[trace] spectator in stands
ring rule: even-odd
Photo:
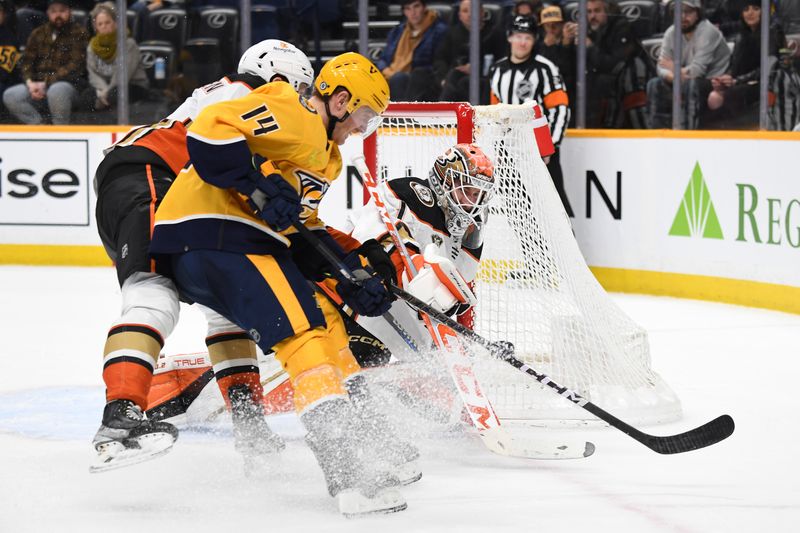
[[[730,50],[721,32],[707,20],[703,18],[701,0],[682,0],[681,21],[682,38],[683,38],[680,62],[680,79],[676,80],[681,86],[682,101],[681,127],[685,129],[697,129],[699,116],[705,108],[707,96],[711,90],[711,78],[722,75],[727,70],[730,58]],[[657,69],[658,75],[650,80],[647,85],[648,111],[649,126],[653,128],[671,128],[673,69],[673,43],[675,27],[671,25],[664,34]]]
[[[566,87],[568,94],[572,94],[575,88],[576,69],[574,52],[572,46],[572,42],[564,34],[564,23],[561,8],[555,5],[543,7],[539,15],[540,25],[543,30],[543,37],[536,42],[535,52],[552,61],[558,68]]]
[[[90,40],[87,50],[87,66],[89,86],[82,94],[83,108],[95,111],[103,110],[115,106],[118,94],[118,77],[119,71],[116,67],[117,45],[117,16],[115,4],[109,2],[103,2],[96,5],[91,12],[91,18],[96,35]],[[132,37],[126,39],[127,75],[129,91],[129,101],[133,102],[145,99],[148,94],[148,79],[142,64],[138,45]]]
[[[539,15],[543,8],[541,0],[534,1],[532,0],[517,0],[514,4],[511,14],[511,21],[513,22],[514,17],[519,16],[530,16],[539,21]]]
[[[757,111],[760,93],[761,4],[760,0],[745,0],[741,12],[740,27],[731,57],[730,66],[725,73],[711,79],[712,89],[707,100],[709,115],[705,118],[712,122],[718,120],[738,122],[753,127],[758,125],[757,115],[752,112]],[[777,59],[780,49],[786,47],[786,39],[779,24],[772,24],[769,33],[769,55]],[[782,70],[778,68],[773,77],[781,76]],[[785,91],[776,91],[781,97],[785,96]]]
[[[48,22],[37,28],[31,33],[22,57],[21,68],[22,76],[25,82],[8,88],[3,95],[3,101],[10,112],[24,124],[40,124],[45,121],[40,111],[43,107],[47,107],[53,124],[69,124],[73,106],[77,104],[80,92],[86,85],[86,49],[88,41],[88,35],[85,29],[71,20],[71,11],[67,0],[49,0],[47,10]]]
[[[588,28],[586,42],[587,84],[587,103],[586,126],[592,128],[613,128],[618,127],[647,128],[646,105],[647,101],[646,86],[648,79],[654,76],[655,70],[627,18],[616,12],[610,16],[611,7],[608,0],[587,0],[587,22]],[[576,54],[577,22],[567,22],[564,31],[565,37]]]
[[[558,67],[554,63],[540,55],[534,54],[537,29],[534,17],[517,16],[513,21],[508,34],[510,54],[493,65],[490,72],[491,103],[519,104],[534,101],[540,106],[547,118],[553,143],[556,149],[552,155],[544,158],[553,181],[568,215],[574,216],[564,189],[559,146],[566,131],[570,116],[569,101]]]
[[[0,0],[0,98],[8,87],[19,83],[19,73],[18,62],[20,57],[18,36],[16,30],[16,12],[14,4],[11,0]]]
[[[442,42],[436,52],[434,62],[434,70],[442,85],[440,100],[447,101],[469,101],[469,77],[471,68],[469,57],[469,41],[471,18],[471,0],[462,0],[459,5],[458,22],[450,26]],[[487,76],[489,66],[498,59],[506,55],[508,48],[502,24],[496,21],[487,26],[485,11],[481,7],[480,48],[479,56],[482,63],[478,66],[481,76],[481,103],[488,103]]]
[[[437,86],[433,72],[433,55],[447,31],[447,24],[440,19],[437,12],[427,8],[425,0],[402,0],[402,9],[405,20],[391,30],[387,38],[387,44],[376,64],[388,81],[393,101],[432,101],[437,99],[441,88]]]

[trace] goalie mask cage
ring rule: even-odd
[[[484,233],[484,247],[475,287],[478,303],[474,311],[474,330],[489,339],[511,341],[519,358],[617,416],[637,424],[662,423],[681,418],[680,401],[657,373],[652,370],[647,333],[614,304],[589,270],[575,240],[570,223],[537,147],[533,127],[536,112],[533,105],[472,106],[461,103],[396,103],[389,106],[376,133],[364,140],[365,159],[378,180],[411,176],[427,178],[435,158],[457,142],[476,142],[495,164],[496,187]],[[475,371],[503,423],[530,425],[585,421],[592,416],[505,363],[484,357],[476,358]]]

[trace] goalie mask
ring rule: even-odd
[[[462,236],[473,223],[479,229],[485,219],[484,213],[492,196],[495,181],[493,164],[476,144],[456,144],[436,160],[430,172],[430,182],[439,204],[444,212],[448,230],[453,236]]]

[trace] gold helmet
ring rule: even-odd
[[[321,69],[315,81],[315,87],[320,95],[324,97],[332,95],[337,88],[341,87],[347,90],[351,96],[347,106],[347,113],[364,122],[362,132],[366,135],[370,133],[369,129],[374,129],[377,125],[377,121],[372,117],[379,117],[388,106],[390,93],[387,81],[375,65],[362,55],[354,52],[347,52],[328,61]],[[355,114],[361,108],[367,108],[372,111],[368,113],[362,112]]]

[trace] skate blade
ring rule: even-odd
[[[420,480],[423,474],[416,461],[411,461],[395,468],[395,475],[399,481],[401,486],[406,486],[414,483]]]
[[[134,440],[138,443],[139,447],[127,447],[120,442],[116,441],[108,443],[99,450],[97,460],[89,468],[89,473],[100,473],[134,465],[165,455],[170,451],[176,439],[170,433],[154,433],[140,436]]]
[[[340,513],[345,517],[350,519],[379,514],[388,514],[402,511],[407,509],[407,503],[398,492],[391,490],[384,490],[373,498],[368,498],[357,491],[347,491],[339,494],[337,497]]]

